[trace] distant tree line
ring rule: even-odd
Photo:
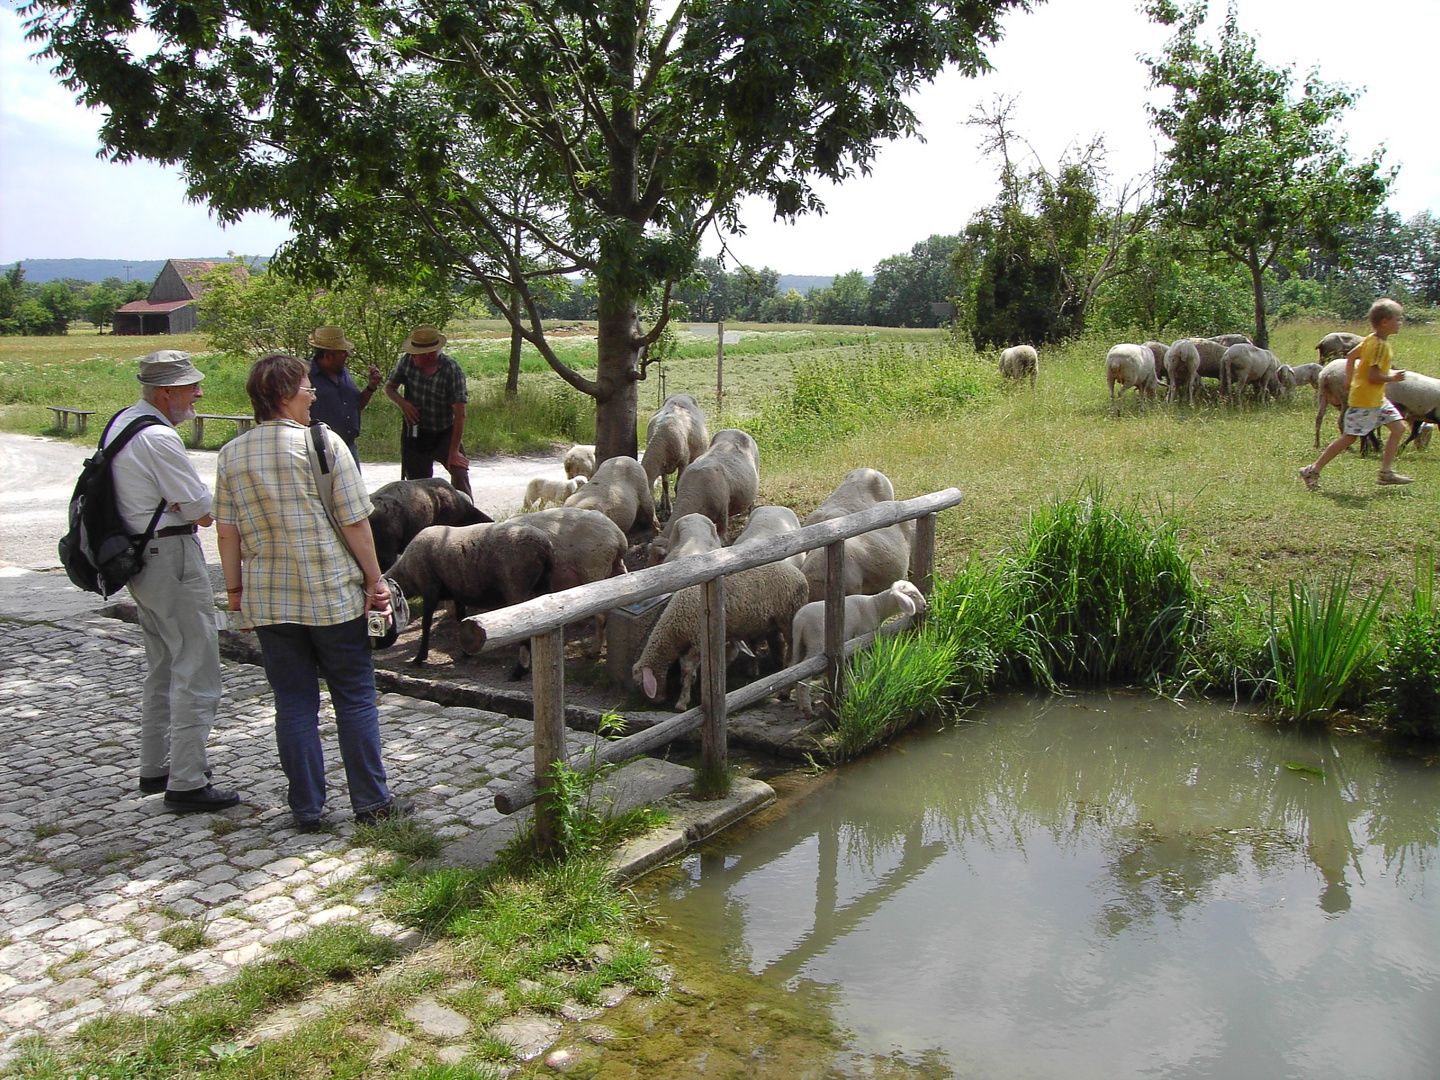
[[[148,295],[149,283],[140,281],[126,282],[111,276],[98,284],[70,278],[40,283],[26,281],[23,265],[18,262],[0,277],[0,335],[64,335],[73,321],[84,319],[102,330],[113,323],[114,313],[119,306]]]

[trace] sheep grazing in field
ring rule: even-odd
[[[1314,387],[1323,365],[1315,362],[1311,362],[1295,366],[1292,370],[1295,386],[1309,385]]]
[[[914,529],[912,520],[848,538],[844,543],[844,591],[846,595],[878,593],[908,572]],[[870,468],[860,468],[849,473],[832,495],[805,519],[806,526],[850,515],[894,498],[893,485],[883,473]],[[801,569],[809,584],[809,600],[824,599],[827,558],[825,550],[819,547],[806,553]]]
[[[1229,391],[1225,368],[1222,362],[1228,347],[1208,338],[1191,338],[1190,340],[1195,346],[1200,357],[1198,373],[1201,378],[1215,379],[1218,383],[1221,395]]]
[[[690,513],[702,513],[713,522],[723,542],[731,517],[749,513],[758,492],[759,450],[752,437],[737,429],[725,429],[715,434],[708,449],[691,463],[677,482],[670,523]],[[668,521],[662,534],[668,538],[672,529]]]
[[[1410,433],[1403,446],[1414,442],[1420,450],[1427,446],[1430,438],[1431,425],[1440,424],[1440,380],[1411,371],[1406,371],[1402,380],[1385,384],[1385,395],[1396,407],[1410,426]]]
[[[603,514],[627,534],[653,528],[655,520],[653,490],[640,463],[632,457],[617,456],[600,463],[589,481],[565,500],[565,507],[593,510]]]
[[[395,562],[406,547],[423,529],[436,525],[463,526],[491,522],[491,518],[475,507],[468,496],[454,488],[447,480],[438,477],[390,482],[371,493],[372,511],[369,519],[379,565],[385,571]]]
[[[845,601],[843,638],[847,641],[874,631],[891,618],[925,613],[927,600],[917,587],[906,579],[894,581],[889,589],[869,596],[846,596]],[[795,616],[792,628],[792,665],[824,652],[824,601],[807,603]],[[802,714],[808,719],[812,714],[810,685],[803,680],[797,687],[796,700]]]
[[[586,477],[582,475],[566,480],[558,480],[539,477],[533,478],[528,482],[522,505],[522,510],[538,509],[547,503],[562,504],[586,483]]]
[[[717,550],[723,546],[715,525],[707,516],[696,513],[677,518],[669,534],[656,538],[649,547],[647,555],[648,565],[657,565],[670,562],[689,555]]]
[[[554,552],[554,565],[550,579],[550,591],[556,592],[626,573],[624,558],[628,549],[628,541],[624,532],[604,514],[588,509],[567,506],[535,512],[517,520],[540,530],[550,539]],[[605,618],[603,613],[595,617],[595,638],[586,648],[587,655],[598,656],[604,637]],[[521,669],[529,667],[528,647],[521,650]]]
[[[567,451],[562,460],[567,479],[571,479],[581,476],[588,478],[592,477],[596,468],[595,445],[575,444]]]
[[[726,576],[724,606],[727,644],[768,641],[771,654],[784,666],[794,615],[806,602],[807,586],[803,574],[786,562],[773,562]],[[687,710],[700,662],[700,642],[706,631],[702,586],[692,586],[676,592],[655,625],[631,671],[635,682],[653,702],[663,697],[667,672],[673,662],[680,661],[681,685],[676,711]]]
[[[650,419],[647,427],[646,446],[641,462],[652,486],[657,478],[661,480],[662,490],[660,513],[664,518],[669,519],[672,510],[669,489],[669,473],[675,473],[677,487],[685,469],[709,447],[709,437],[703,412],[693,396],[684,393],[670,395]]]
[[[1165,365],[1165,358],[1170,346],[1163,342],[1153,340],[1149,340],[1141,344],[1143,348],[1150,350],[1153,355],[1157,382],[1166,382],[1167,376]]]
[[[447,599],[454,602],[456,622],[464,619],[466,606],[511,606],[548,591],[554,566],[554,548],[548,536],[524,520],[516,519],[500,523],[485,523],[459,527],[431,526],[418,533],[386,575],[406,597],[423,597],[423,617],[419,650],[410,663],[423,666],[428,657],[431,626],[436,607]]]
[[[737,538],[734,546],[751,541],[796,531],[801,527],[798,517],[790,508],[782,506],[759,506],[751,510],[746,527]],[[799,553],[784,560],[799,568],[803,565],[805,554]]]
[[[1290,365],[1280,364],[1277,369],[1275,378],[1279,388],[1280,395],[1287,399],[1291,397],[1297,384],[1294,370]]]
[[[1175,400],[1179,392],[1188,392],[1188,403],[1193,407],[1195,391],[1200,382],[1200,355],[1192,340],[1182,339],[1169,346],[1164,357],[1164,366],[1169,386],[1167,397],[1168,402]]]
[[[1315,347],[1318,353],[1320,364],[1336,357],[1345,357],[1362,342],[1363,338],[1359,335],[1347,332],[1334,332],[1325,335]]]
[[[1227,348],[1221,362],[1235,395],[1236,403],[1240,402],[1247,385],[1255,384],[1257,396],[1263,401],[1280,389],[1276,374],[1279,366],[1278,358],[1270,351],[1251,344],[1239,343]]]
[[[1239,344],[1253,344],[1252,339],[1244,334],[1233,333],[1227,334],[1215,335],[1209,339],[1227,348]]]
[[[1034,390],[1038,374],[1038,354],[1035,348],[1029,345],[1019,345],[1004,349],[999,360],[999,371],[1003,377],[1018,381],[1028,377]]]
[[[1342,420],[1344,411],[1348,403],[1348,386],[1346,380],[1346,370],[1348,362],[1343,356],[1327,363],[1318,374],[1316,381],[1316,389],[1317,411],[1315,423],[1315,448],[1320,447],[1320,431],[1327,408],[1333,406],[1341,410]]]
[[[1157,386],[1153,351],[1140,345],[1124,343],[1112,346],[1106,358],[1106,377],[1112,404],[1118,408],[1114,386],[1119,382],[1121,400],[1126,389],[1135,388],[1139,398],[1154,400]]]

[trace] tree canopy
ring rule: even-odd
[[[915,117],[903,96],[950,64],[971,75],[987,67],[983,48],[1000,37],[999,15],[1027,0],[756,0],[434,0],[425,4],[371,0],[316,0],[300,5],[221,0],[136,5],[105,0],[33,0],[24,9],[28,34],[84,103],[107,110],[100,137],[111,157],[180,164],[190,193],[226,221],[259,209],[286,217],[297,234],[283,255],[293,269],[327,280],[342,270],[375,279],[416,271],[463,276],[505,311],[513,288],[522,298],[517,326],[562,378],[596,400],[600,457],[636,450],[636,412],[646,350],[664,329],[670,287],[692,274],[700,235],[707,229],[739,230],[739,200],[763,195],[783,217],[822,209],[814,179],[842,180],[868,168],[879,142],[915,132]],[[535,294],[538,281],[580,271],[596,281],[599,328],[598,368],[593,380],[566,366],[545,341]],[[640,326],[639,301],[653,293],[660,313],[649,328]],[[518,214],[510,196],[520,176],[533,201]]]
[[[1161,206],[1168,219],[1195,237],[1208,255],[1240,264],[1250,275],[1254,300],[1254,341],[1263,346],[1268,342],[1264,276],[1271,267],[1296,267],[1315,249],[1343,258],[1345,231],[1362,228],[1385,197],[1395,172],[1381,169],[1382,149],[1355,163],[1333,125],[1359,96],[1344,87],[1322,81],[1314,69],[1307,74],[1299,97],[1293,96],[1291,69],[1269,67],[1258,57],[1255,40],[1240,30],[1234,5],[1229,8],[1215,45],[1199,38],[1208,7],[1202,0],[1179,5],[1172,0],[1150,0],[1146,9],[1153,20],[1177,29],[1160,57],[1147,60],[1153,85],[1171,90],[1171,104],[1150,108],[1153,125],[1170,140],[1161,181]]]

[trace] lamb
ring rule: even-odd
[[[386,575],[406,597],[423,597],[423,618],[419,650],[410,663],[423,666],[428,657],[430,630],[437,605],[446,600],[454,601],[456,622],[464,619],[466,606],[492,605],[509,606],[549,591],[556,555],[550,537],[525,521],[513,519],[502,523],[482,523],[459,527],[441,525],[425,528],[414,538]]]
[[[727,642],[769,641],[772,656],[785,663],[794,615],[806,603],[807,587],[803,573],[787,563],[776,561],[726,576],[724,604]],[[697,585],[677,591],[655,625],[632,671],[635,682],[653,702],[662,699],[665,678],[671,664],[678,660],[681,666],[681,685],[676,711],[686,711],[700,663],[700,642],[705,632],[703,589]]]
[[[1200,354],[1193,341],[1182,338],[1169,347],[1164,358],[1164,362],[1169,388],[1166,399],[1173,402],[1181,388],[1188,392],[1189,405],[1193,406],[1195,390],[1200,381]]]
[[[578,476],[593,477],[596,468],[595,451],[595,445],[575,444],[567,451],[562,460],[567,479],[572,479]]]
[[[1170,346],[1162,342],[1148,339],[1141,347],[1149,349],[1154,357],[1155,370],[1157,381],[1166,381],[1167,375],[1165,364],[1165,358]]]
[[[916,586],[907,580],[902,579],[894,582],[889,589],[869,596],[846,596],[845,601],[843,638],[849,640],[877,630],[884,622],[898,615],[912,615],[925,612],[927,605],[925,597]],[[824,652],[824,601],[808,603],[797,612],[792,625],[792,665]],[[796,701],[803,715],[808,718],[812,715],[811,694],[809,683],[803,680],[797,687]]]
[[[1295,366],[1292,370],[1295,386],[1308,385],[1315,386],[1323,364],[1314,362]]]
[[[677,487],[685,469],[709,447],[709,437],[703,412],[693,396],[681,393],[670,395],[651,418],[647,426],[646,446],[641,462],[652,486],[657,477],[662,483],[661,514],[668,520],[672,511],[669,489],[669,473],[675,473]]]
[[[1209,339],[1227,348],[1239,344],[1253,344],[1252,339],[1244,334],[1233,333],[1227,334],[1215,335]]]
[[[800,528],[799,519],[792,509],[782,506],[763,506],[752,509],[745,528],[734,542],[737,546],[745,542],[796,531]],[[799,553],[785,560],[798,568],[803,565],[805,554]]]
[[[723,540],[728,530],[730,516],[746,514],[753,505],[758,490],[759,451],[752,437],[737,429],[726,429],[716,433],[707,451],[693,461],[677,483],[670,523],[690,513],[700,513],[711,519]],[[671,527],[668,522],[663,535],[669,536]]]
[[[624,558],[628,549],[628,541],[624,532],[605,515],[595,510],[566,506],[527,514],[520,520],[545,534],[551,542],[554,552],[554,565],[550,580],[550,591],[556,592],[626,573]],[[598,656],[604,637],[605,619],[603,613],[595,617],[595,641],[585,649],[590,656]],[[528,652],[522,650],[522,667],[528,667]]]
[[[1279,365],[1278,358],[1270,351],[1251,344],[1239,343],[1227,348],[1220,362],[1234,391],[1237,403],[1241,400],[1245,387],[1253,382],[1256,386],[1258,395],[1264,400],[1272,393],[1278,393],[1279,385],[1276,375]]]
[[[1038,354],[1035,348],[1029,345],[1019,345],[1004,349],[999,360],[999,372],[1004,377],[1018,381],[1028,376],[1033,390],[1038,374]]]
[[[426,478],[388,483],[371,494],[372,510],[369,520],[374,539],[377,559],[382,571],[393,565],[408,544],[424,529],[434,525],[463,526],[491,522],[491,518],[475,507],[468,496],[454,488],[446,479]]]
[[[533,478],[528,482],[522,505],[522,510],[538,509],[546,503],[562,504],[581,487],[587,482],[586,477],[582,475],[563,481],[539,477]]]
[[[723,546],[715,525],[710,519],[702,514],[689,514],[676,520],[668,536],[658,537],[650,546],[648,552],[648,565],[667,563],[685,556],[717,550]]]
[[[907,574],[914,531],[913,520],[848,538],[844,543],[844,591],[846,595],[877,593]],[[849,473],[833,494],[805,519],[805,526],[836,519],[894,498],[893,486],[885,475],[874,469],[860,468]],[[827,559],[825,550],[821,548],[807,552],[801,569],[809,584],[809,600],[824,600]]]
[[[1121,399],[1126,389],[1134,387],[1138,397],[1154,400],[1156,391],[1156,381],[1154,356],[1151,350],[1139,345],[1125,343],[1116,345],[1110,349],[1106,359],[1106,378],[1110,393],[1112,405],[1116,405],[1115,386],[1117,382],[1121,384]]]
[[[1346,356],[1364,340],[1361,336],[1347,332],[1333,332],[1324,336],[1320,342],[1315,347],[1318,353],[1320,363],[1324,363],[1333,358]]]
[[[586,485],[565,499],[565,506],[596,511],[605,515],[627,534],[640,530],[650,530],[656,521],[652,487],[641,464],[633,457],[617,456],[602,462]]]

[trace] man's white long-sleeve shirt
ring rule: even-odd
[[[164,422],[141,429],[120,451],[112,464],[118,511],[131,533],[144,533],[162,498],[167,506],[157,524],[156,529],[191,523],[204,517],[211,512],[212,495],[189,459],[179,433],[161,411],[148,402],[142,400],[119,414],[109,429],[106,444],[119,435],[130,422],[144,414],[160,418]]]

